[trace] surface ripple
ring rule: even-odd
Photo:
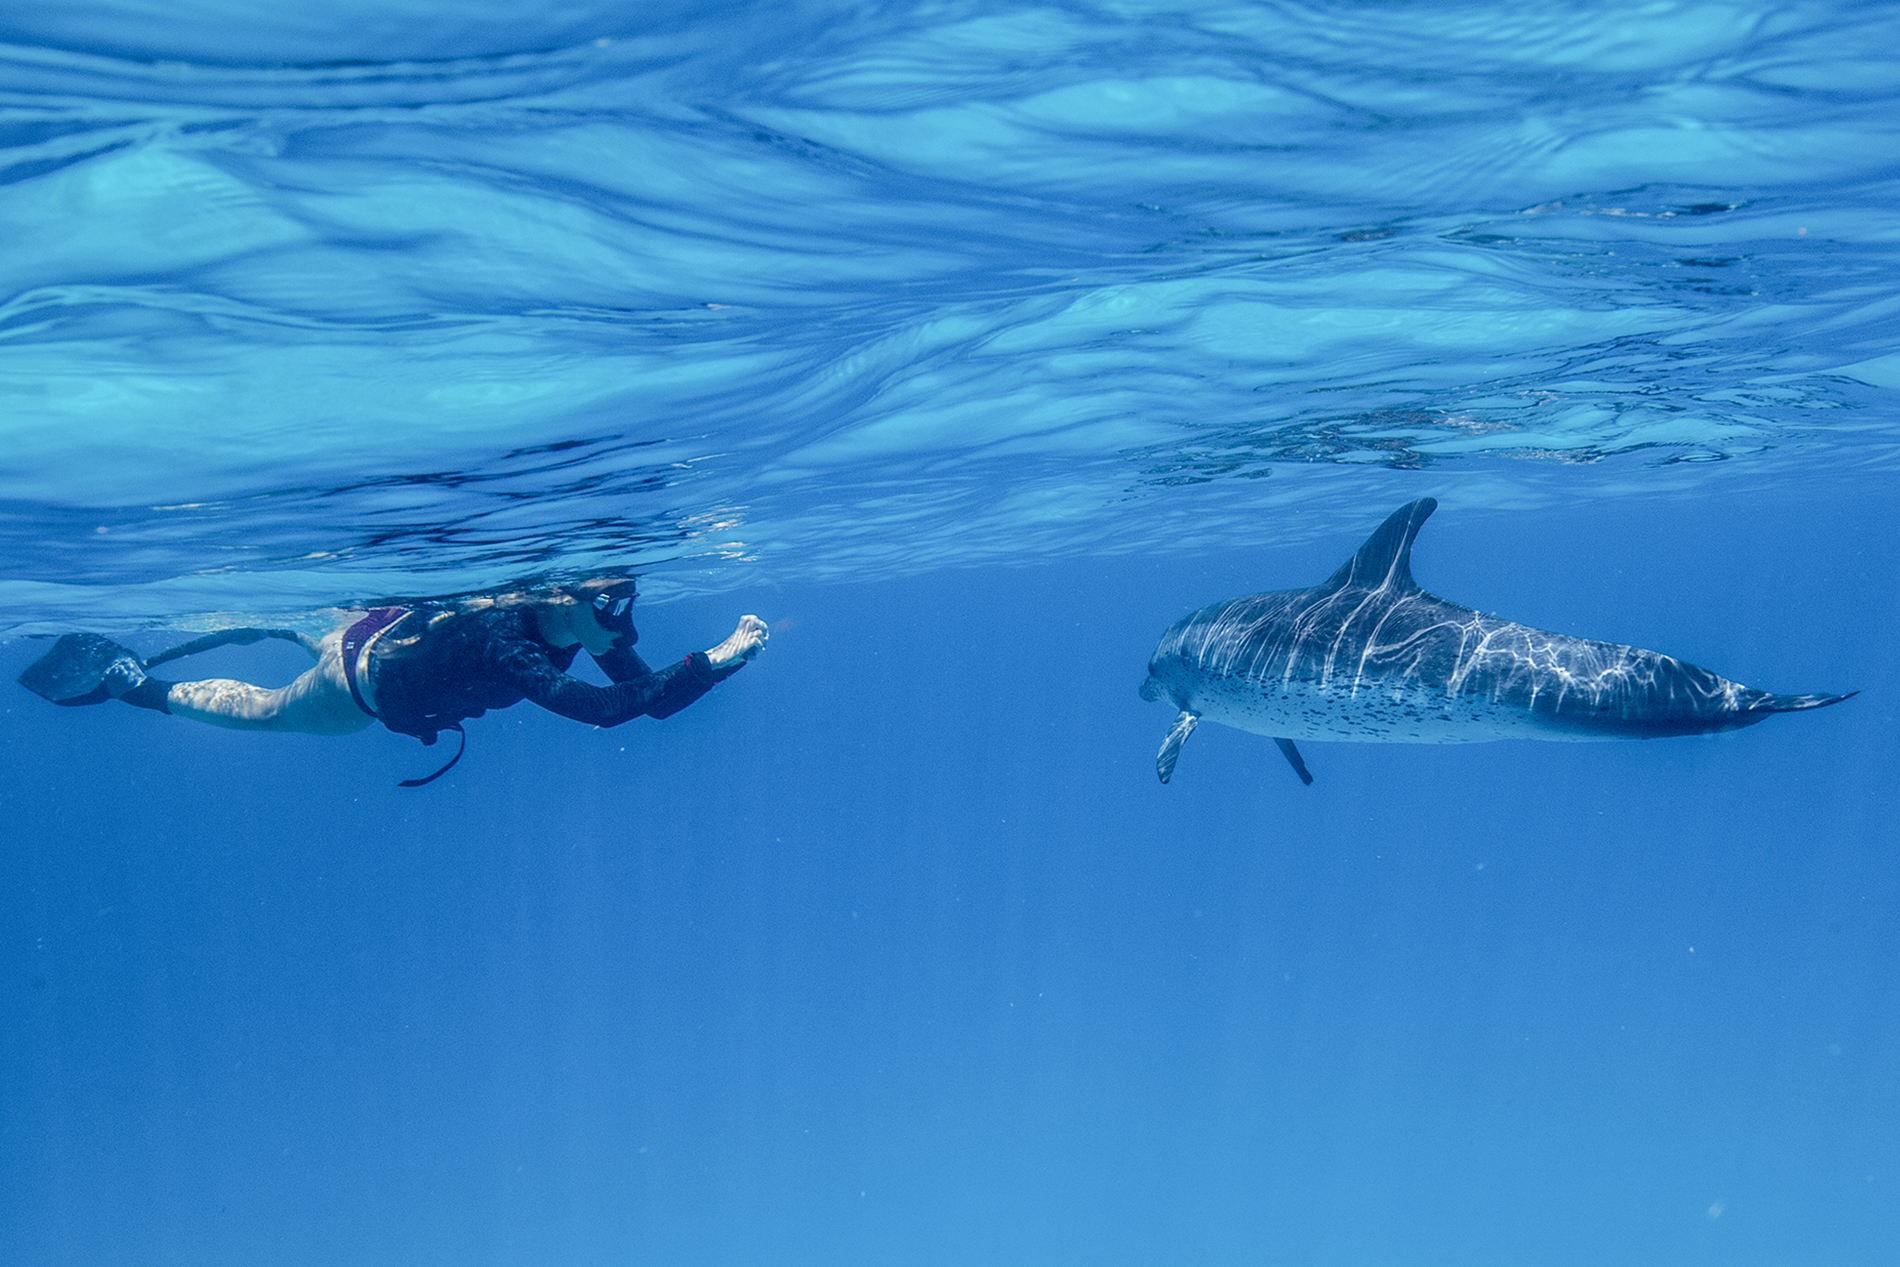
[[[13,630],[188,623],[233,605],[277,613],[611,566],[647,569],[658,596],[769,579],[863,577],[1063,555],[1268,543],[1335,531],[1405,497],[1512,507],[1892,469],[1897,269],[1894,7],[1673,3],[1613,14],[1591,6],[1084,5],[679,6],[628,17],[615,6],[467,7],[453,23],[397,4],[233,25],[216,4],[162,9],[121,0],[108,23],[54,12],[0,22],[0,205],[12,246],[0,268],[0,384],[10,444],[0,471],[0,573]]]

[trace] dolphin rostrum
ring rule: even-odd
[[[1832,706],[1853,694],[1777,695],[1745,687],[1691,664],[1649,650],[1550,633],[1496,618],[1436,597],[1412,580],[1410,554],[1415,535],[1438,504],[1426,497],[1397,509],[1340,569],[1320,586],[1245,596],[1200,609],[1169,627],[1153,654],[1141,693],[1145,700],[1169,699],[1181,710],[1156,759],[1160,781],[1169,782],[1183,743],[1202,718],[1273,738],[1304,783],[1313,782],[1294,742],[1298,739],[1403,743],[1456,743],[1504,739],[1591,740],[1653,738],[1711,733],[1751,726],[1774,714]]]

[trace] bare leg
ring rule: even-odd
[[[229,679],[209,679],[172,684],[166,696],[166,706],[171,713],[211,725],[235,729],[328,735],[352,734],[368,727],[374,720],[353,701],[342,669],[341,646],[344,630],[338,629],[325,637],[317,647],[318,663],[286,687],[271,689]]]

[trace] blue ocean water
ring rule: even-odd
[[[468,759],[427,789],[392,786],[439,763],[407,738],[237,735],[118,706],[54,710],[18,688],[1,705],[0,1264],[1873,1264],[1900,1254],[1900,844],[1894,387],[1900,386],[1900,9],[1888,4],[553,4],[89,2],[0,15],[0,632],[8,678],[71,628],[111,633],[144,651],[259,618],[321,631],[350,606],[621,567],[643,574],[642,648],[656,661],[714,643],[748,610],[774,623],[761,660],[676,718],[595,732],[524,706],[471,723]],[[1306,789],[1265,739],[1204,725],[1166,788],[1152,771],[1167,712],[1134,694],[1160,630],[1208,601],[1320,581],[1401,501],[1440,498],[1414,563],[1428,589],[1536,626],[1659,648],[1771,691],[1861,690],[1842,707],[1712,739],[1623,744],[1309,745]],[[304,667],[293,648],[265,644],[192,662],[274,685]]]

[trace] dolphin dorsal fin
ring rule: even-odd
[[[1413,542],[1420,528],[1438,506],[1435,499],[1428,497],[1408,503],[1392,513],[1351,558],[1332,575],[1322,588],[1337,589],[1349,587],[1417,589],[1410,570],[1410,555]]]

